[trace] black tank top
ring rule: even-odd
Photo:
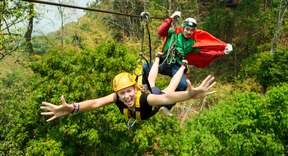
[[[140,110],[141,120],[145,120],[157,113],[159,108],[155,107],[149,105],[147,99],[148,94],[141,92],[140,101]],[[128,108],[121,100],[120,102],[118,95],[116,94],[117,95],[117,99],[116,104],[121,113],[122,115],[123,113],[124,108]],[[133,111],[129,109],[127,110],[129,110],[129,114],[131,114],[131,117],[136,119],[136,111],[137,110]],[[135,109],[137,109],[136,107]]]

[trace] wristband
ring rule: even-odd
[[[73,106],[73,110],[71,111],[72,115],[75,111],[76,109],[76,106],[74,102],[72,105]]]
[[[159,52],[157,52],[155,57],[157,57],[161,58],[163,55],[163,53]]]
[[[189,68],[187,60],[183,60],[182,63],[183,68],[184,66],[184,73],[188,73],[189,72]]]
[[[185,70],[186,68],[186,64],[182,64],[182,65],[184,68]]]
[[[77,107],[76,112],[79,112],[80,110],[80,103],[75,103]]]
[[[73,109],[71,113],[79,112],[80,108],[80,104],[78,103],[73,103]]]

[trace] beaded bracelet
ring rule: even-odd
[[[80,108],[80,103],[73,103],[73,109],[71,113],[79,112]]]

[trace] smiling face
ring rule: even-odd
[[[118,96],[120,101],[124,103],[126,106],[130,108],[134,106],[134,104],[136,96],[136,90],[134,84],[133,86],[127,87],[116,92]]]
[[[184,27],[183,30],[183,34],[185,38],[191,38],[193,34],[193,33],[195,30],[195,28],[189,27]]]

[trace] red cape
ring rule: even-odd
[[[219,39],[218,39],[212,35],[207,32],[203,30],[197,29],[194,33],[192,38],[195,40],[196,40],[196,42],[193,47],[195,48],[199,48],[201,52],[197,53],[189,53],[186,57],[187,60],[190,65],[193,65],[199,68],[204,68],[214,61],[214,59],[218,56],[224,55],[224,50],[227,44]]]

